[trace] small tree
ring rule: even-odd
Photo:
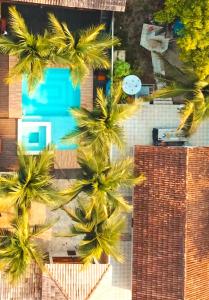
[[[123,261],[123,256],[119,248],[119,244],[122,232],[124,228],[125,224],[125,217],[121,216],[120,212],[116,210],[108,216],[105,215],[102,209],[97,208],[93,208],[89,216],[88,209],[88,205],[85,199],[85,204],[79,200],[77,207],[73,209],[69,208],[63,208],[67,214],[73,222],[72,228],[71,226],[69,233],[59,234],[57,235],[67,237],[80,236],[83,238],[79,244],[78,251],[80,256],[85,264],[88,264],[97,261],[99,261],[103,253],[110,255],[118,261],[121,262]]]
[[[44,263],[46,256],[34,240],[44,232],[53,226],[54,222],[47,224],[30,227],[28,219],[28,213],[26,209],[22,210],[22,215],[15,219],[11,225],[12,225],[10,230],[6,229],[0,229],[0,268],[8,277],[11,282],[13,282],[21,278],[25,273],[27,269],[33,262],[37,264],[39,268],[43,271],[45,270]]]
[[[14,206],[16,209],[19,215],[24,208],[29,209],[31,206],[31,202],[34,201],[42,203],[52,207],[58,204],[58,202],[61,197],[56,189],[52,185],[53,178],[50,173],[54,162],[54,156],[53,152],[48,149],[44,150],[37,156],[27,155],[22,147],[18,147],[18,152],[19,170],[16,172],[11,174],[0,176],[0,207],[9,207]]]
[[[118,59],[114,62],[113,80],[115,81],[119,81],[121,80],[126,76],[127,76],[131,74],[131,67],[129,63],[125,61]]]
[[[69,68],[71,72],[73,82],[75,85],[80,83],[88,72],[89,69],[102,68],[108,69],[110,66],[110,61],[108,51],[112,46],[119,43],[118,38],[113,38],[109,35],[104,33],[105,28],[104,24],[86,29],[79,32],[78,36],[74,34],[70,31],[65,23],[60,23],[53,14],[49,14],[49,30],[45,30],[44,34],[35,35],[30,32],[24,20],[15,7],[10,7],[9,10],[10,20],[9,20],[12,33],[11,37],[5,36],[0,36],[0,53],[17,56],[17,63],[11,69],[8,77],[8,81],[16,80],[26,75],[29,91],[32,91],[40,81],[44,80],[44,71],[46,67],[59,64]]]
[[[157,13],[156,12],[155,18],[158,22],[163,23],[172,23],[175,19],[179,19],[183,23],[184,27],[182,34],[177,40],[177,43],[180,49],[180,56],[182,60],[190,66],[192,66],[199,78],[203,79],[209,75],[209,24],[208,20],[209,16],[209,9],[208,0],[203,0],[199,1],[193,0],[175,0],[177,1],[170,0],[166,0],[164,5],[164,9]]]
[[[160,56],[166,66],[167,74],[166,76],[161,75],[163,74],[158,75],[159,79],[165,83],[165,87],[162,88],[154,92],[151,96],[152,99],[157,98],[165,98],[169,97],[182,96],[185,100],[185,105],[181,112],[181,116],[180,123],[178,129],[183,129],[188,136],[195,132],[198,127],[204,119],[209,117],[209,78],[202,80],[195,74],[194,70],[183,67],[180,68],[176,66],[171,64],[162,56]]]
[[[139,104],[135,103],[130,105],[126,104],[120,105],[119,102],[121,98],[122,91],[120,85],[114,88],[112,95],[106,97],[102,89],[98,89],[97,92],[96,106],[94,107],[92,111],[82,108],[72,108],[70,111],[75,118],[77,123],[77,128],[71,133],[67,135],[63,138],[63,142],[67,143],[76,142],[80,147],[89,148],[95,153],[101,155],[106,154],[108,157],[111,144],[115,144],[119,149],[123,149],[124,145],[124,136],[123,129],[120,123],[127,119],[135,113],[139,109]]]
[[[75,85],[79,84],[85,76],[89,71],[89,69],[110,69],[110,61],[108,51],[113,45],[119,44],[119,40],[115,37],[113,38],[108,34],[104,34],[105,25],[103,24],[80,31],[77,35],[71,33],[66,23],[60,23],[53,14],[49,14],[50,41],[53,45],[52,49],[54,62],[59,64],[63,64],[66,66],[68,66],[71,71],[72,80]]]
[[[129,158],[122,160],[116,161],[111,163],[104,160],[102,156],[96,157],[91,154],[93,153],[80,152],[78,158],[78,162],[81,168],[82,174],[81,178],[76,180],[70,187],[62,193],[69,199],[64,203],[66,204],[73,200],[82,193],[86,193],[90,197],[91,201],[91,205],[89,207],[89,216],[91,213],[91,209],[94,208],[102,209],[104,214],[107,216],[111,213],[116,209],[120,209],[122,211],[129,212],[131,211],[131,207],[127,202],[120,192],[120,188],[130,188],[137,184],[141,184],[145,179],[143,175],[138,176],[134,176],[133,171],[133,160]]]

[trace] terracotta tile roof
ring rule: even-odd
[[[10,2],[21,2],[39,4],[52,5],[70,7],[80,8],[93,9],[101,10],[118,11],[125,11],[126,4],[126,0],[10,0]]]
[[[202,300],[209,299],[209,274],[208,270],[209,260],[209,240],[208,236],[209,228],[209,161],[209,147],[169,147],[135,146],[135,165],[137,174],[143,172],[147,179],[142,186],[136,186],[134,190],[133,253],[133,271],[132,282],[133,300],[157,300],[162,299],[183,300]]]

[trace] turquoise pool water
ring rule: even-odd
[[[45,126],[40,126],[42,125],[33,126],[37,123],[32,122],[28,123],[29,122],[24,122],[22,125],[23,130],[22,133],[22,142],[23,144],[26,148],[28,152],[33,152],[31,153],[37,152],[37,153],[44,149],[47,145],[47,127]]]
[[[23,79],[22,86],[22,105],[23,109],[22,132],[22,142],[26,145],[26,149],[30,151],[39,151],[46,147],[46,137],[44,138],[46,134],[46,126],[43,124],[50,124],[51,138],[51,143],[55,145],[57,149],[62,150],[74,149],[77,145],[66,145],[61,142],[61,138],[75,128],[76,124],[74,118],[69,113],[69,109],[73,107],[80,107],[80,87],[74,88],[72,84],[70,73],[68,69],[58,68],[50,68],[45,70],[45,79],[43,83],[42,82],[30,96],[28,92],[27,81]],[[40,121],[40,126],[37,125]],[[33,124],[30,122],[34,122],[34,127]]]

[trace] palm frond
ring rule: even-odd
[[[49,206],[53,207],[63,202],[62,196],[53,186],[53,179],[50,173],[53,165],[53,154],[50,148],[45,150],[37,156],[26,155],[25,151],[23,147],[19,146],[18,148],[18,152],[19,168],[18,172],[11,175],[5,176],[0,176],[0,206],[13,205],[21,209],[25,207],[30,208],[32,200],[43,203]]]
[[[65,210],[74,223],[68,232],[60,235],[67,237],[80,236],[83,238],[79,245],[78,251],[80,256],[85,264],[91,263],[91,262],[96,260],[98,261],[101,257],[102,253],[113,256],[117,260],[121,262],[123,257],[122,256],[119,249],[119,243],[122,231],[125,225],[125,220],[118,211],[115,210],[114,213],[109,216],[105,215],[103,211],[99,208],[94,207],[90,216],[88,216],[88,209],[86,203],[83,198],[83,202],[78,202],[79,206],[73,209],[65,209]]]
[[[33,262],[37,263],[40,268],[43,269],[44,265],[45,254],[39,249],[33,239],[43,232],[49,228],[49,224],[30,229],[28,221],[28,213],[26,209],[22,209],[22,215],[15,219],[12,224],[13,229],[10,231],[0,230],[0,267],[2,271],[6,274],[10,281],[15,282],[24,275],[28,268]]]
[[[194,91],[194,89],[185,87],[185,86],[178,84],[174,83],[158,90],[154,91],[149,98],[149,99],[162,98],[170,98],[184,95],[195,92]]]
[[[117,209],[118,209],[123,212],[131,213],[132,211],[132,205],[127,202],[127,201],[120,193],[116,192],[112,193],[107,193],[108,200],[111,204],[111,210],[113,211]]]
[[[191,116],[193,114],[194,108],[194,103],[193,105],[192,101],[187,101],[185,104],[184,108],[181,111],[181,117],[179,125],[177,130],[181,130],[186,127],[185,126],[187,122],[187,121]]]
[[[51,220],[48,222],[45,223],[47,224],[35,225],[33,226],[32,231],[30,235],[30,237],[34,238],[35,237],[39,236],[44,233],[44,232],[49,230],[51,228],[58,222],[59,218],[55,218],[57,219]]]
[[[123,129],[121,125],[122,121],[128,118],[136,112],[139,106],[137,104],[127,105],[122,105],[118,104],[121,91],[121,87],[116,90],[110,98],[106,97],[101,89],[98,89],[97,94],[97,104],[93,111],[89,111],[85,109],[81,109],[77,108],[71,110],[72,114],[76,120],[78,125],[76,130],[72,133],[66,135],[63,139],[65,142],[70,141],[76,141],[82,147],[91,148],[95,154],[104,156],[103,153],[109,153],[110,145],[115,143],[121,151],[124,147],[124,140]]]
[[[125,120],[129,118],[135,114],[139,109],[141,103],[135,102],[136,103],[128,104],[123,104],[117,105],[115,109],[113,114],[112,115],[112,119],[116,122],[124,121]]]
[[[102,31],[105,29],[105,24],[101,24],[97,26],[93,26],[85,30],[81,30],[80,33],[79,41],[84,44],[94,41],[98,36],[101,32]]]
[[[9,21],[11,28],[13,32],[18,38],[23,39],[23,40],[28,38],[29,34],[28,29],[26,25],[24,20],[21,15],[16,9],[15,6],[11,6],[10,8],[9,6],[9,15],[10,19]]]
[[[118,207],[123,208],[127,211],[130,211],[130,207],[123,198],[118,192],[121,188],[126,187],[130,188],[137,184],[141,184],[145,179],[144,175],[135,176],[133,166],[133,159],[129,158],[110,163],[108,160],[104,160],[103,156],[94,157],[91,152],[79,151],[78,161],[81,167],[82,174],[80,179],[76,180],[70,187],[66,189],[63,193],[66,197],[66,201],[61,205],[65,205],[74,199],[76,199],[79,195],[84,193],[91,203],[89,205],[88,211],[88,215],[90,215],[93,207],[101,207],[105,215],[107,215],[107,212],[110,208],[110,211]]]
[[[19,54],[21,50],[19,45],[16,42],[5,36],[1,36],[0,39],[0,50],[2,54],[17,55]]]
[[[56,36],[61,37],[65,39],[65,36],[62,25],[61,24],[57,19],[53,13],[48,13],[49,27],[53,34],[58,35]]]

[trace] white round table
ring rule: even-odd
[[[135,95],[141,90],[142,84],[140,79],[135,75],[127,75],[123,80],[122,84],[122,88],[125,93],[129,95]]]

